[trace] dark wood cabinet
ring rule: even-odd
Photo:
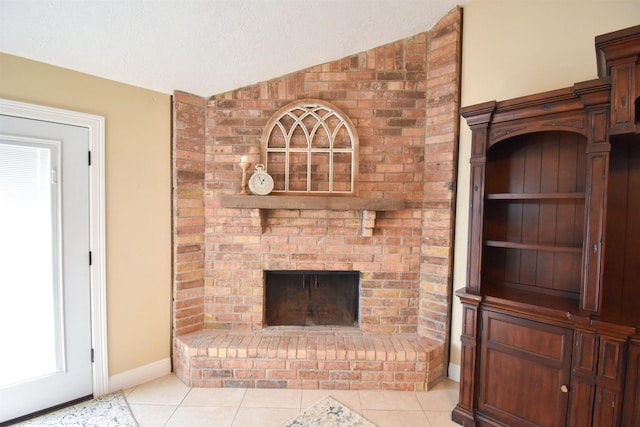
[[[640,133],[638,109],[640,26],[596,38],[601,77],[562,89],[500,102],[493,101],[461,109],[472,131],[468,278],[466,287],[456,293],[463,305],[460,396],[451,418],[464,426],[638,426],[640,336]]]

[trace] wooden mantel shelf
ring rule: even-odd
[[[299,209],[310,210],[354,210],[363,211],[362,220],[362,236],[371,236],[375,222],[376,212],[381,211],[403,210],[406,206],[406,201],[402,200],[376,199],[369,199],[354,197],[278,195],[261,196],[232,194],[234,195],[224,195],[220,197],[222,207],[229,208],[235,208],[258,209],[258,213],[254,216],[257,221],[256,225],[263,227],[264,221],[264,210],[271,209],[290,209],[295,210]]]
[[[223,195],[221,198],[222,206],[229,208],[249,208],[272,209],[298,209],[353,210],[389,211],[405,209],[406,204],[405,200],[371,199],[367,199],[355,197],[315,196],[275,195],[264,196],[248,195]]]

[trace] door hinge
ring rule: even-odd
[[[88,165],[91,166],[91,151],[88,151]]]
[[[91,350],[91,363],[94,363],[95,361],[95,352],[93,348]]]
[[[89,264],[91,267],[92,263],[92,253],[93,252],[89,251]]]

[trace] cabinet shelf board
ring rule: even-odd
[[[544,308],[548,310],[547,314],[552,314],[560,318],[566,319],[568,313],[574,314],[579,311],[579,296],[557,295],[546,293],[542,290],[533,291],[527,291],[508,286],[503,286],[493,283],[485,283],[486,290],[483,291],[485,301],[491,303],[505,307],[518,307],[527,311],[534,311],[533,307],[540,308]]]
[[[550,252],[573,253],[579,254],[583,251],[581,247],[562,246],[545,244],[513,242],[494,240],[485,240],[484,245],[490,247],[495,247],[511,249],[536,250]]]
[[[491,193],[486,196],[487,200],[533,200],[576,199],[585,199],[585,193],[575,192],[566,192],[564,193]]]

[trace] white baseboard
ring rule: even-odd
[[[171,362],[169,357],[125,372],[113,375],[109,379],[109,391],[112,392],[129,388],[158,378],[168,374],[171,372]]]
[[[459,382],[460,382],[460,365],[450,363],[448,367],[448,377],[454,381]]]

